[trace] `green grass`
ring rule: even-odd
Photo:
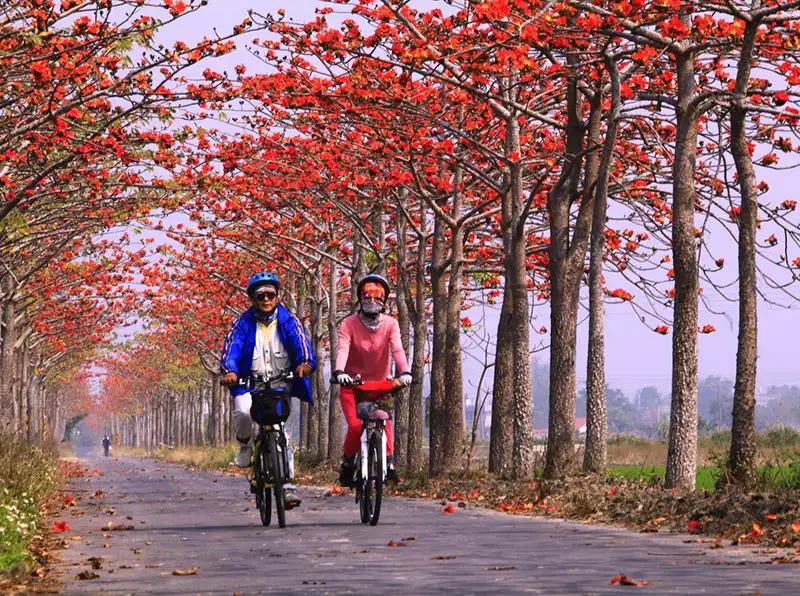
[[[800,470],[798,466],[785,465],[781,466],[759,466],[757,473],[758,482],[763,486],[770,488],[797,488],[800,484]],[[645,466],[622,465],[610,467],[608,476],[631,479],[650,479],[655,475],[663,482],[665,475],[665,466]],[[696,487],[699,489],[714,490],[717,481],[721,475],[722,471],[718,466],[702,466],[697,468]]]
[[[203,469],[213,469],[228,468],[239,448],[235,443],[231,443],[215,447],[201,446],[189,446],[172,449],[166,448],[159,448],[152,454],[157,458],[178,464],[194,466]]]
[[[19,567],[31,558],[27,548],[41,522],[41,507],[44,501],[54,490],[57,476],[58,456],[57,450],[51,446],[33,444],[23,440],[14,435],[3,435],[0,439],[3,448],[0,452],[0,576]]]
[[[655,475],[663,483],[665,475],[665,466],[614,466],[609,469],[609,476],[630,479],[650,479]],[[696,486],[699,489],[713,490],[719,477],[720,473],[719,468],[711,466],[699,467],[697,471]]]

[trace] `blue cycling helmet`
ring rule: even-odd
[[[262,272],[254,275],[249,279],[246,292],[251,299],[257,289],[265,285],[273,285],[278,291],[280,288],[280,283],[278,279],[274,274],[267,272]]]

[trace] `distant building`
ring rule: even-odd
[[[576,417],[574,429],[578,437],[585,437],[586,431],[586,417]],[[534,428],[533,430],[534,440],[546,440],[548,435],[548,428]]]

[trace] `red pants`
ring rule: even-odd
[[[362,423],[358,418],[356,412],[356,403],[353,388],[349,387],[340,387],[340,400],[343,413],[348,426],[343,448],[343,452],[345,456],[353,456],[360,450],[362,427]],[[393,437],[391,420],[386,420],[385,428],[387,439],[387,455],[393,454]]]

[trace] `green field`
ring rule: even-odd
[[[800,468],[793,466],[760,466],[757,473],[759,482],[766,487],[775,488],[797,488],[800,484]],[[665,466],[614,466],[609,469],[609,476],[633,479],[649,479],[656,474],[663,482],[665,474]],[[697,473],[696,488],[701,489],[713,490],[721,473],[720,467],[712,466],[698,467]]]
[[[800,470],[793,466],[759,466],[758,471],[758,478],[761,483],[772,488],[782,487],[787,488],[796,488],[800,482]],[[614,466],[609,469],[609,476],[633,479],[649,479],[654,475],[658,476],[660,480],[664,481],[665,471],[665,466]],[[701,489],[713,490],[721,473],[720,467],[712,466],[698,467],[697,473],[696,488]]]
[[[653,475],[657,475],[662,482],[665,476],[665,466],[614,466],[609,469],[609,476],[633,479],[650,479]],[[716,467],[710,466],[698,468],[696,486],[699,489],[704,489],[713,490],[721,471]]]

